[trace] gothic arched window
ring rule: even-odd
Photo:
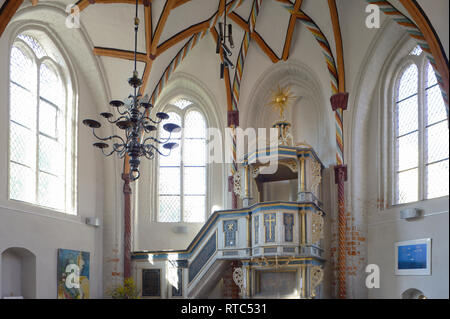
[[[204,222],[206,214],[207,174],[207,168],[206,133],[207,125],[204,114],[191,102],[185,99],[177,99],[166,109],[170,117],[167,121],[175,123],[179,125],[183,128],[181,132],[176,134],[171,134],[174,141],[179,143],[180,147],[174,150],[169,157],[159,157],[158,182],[159,191],[158,210],[158,222]],[[167,137],[168,132],[160,131],[160,138]]]
[[[441,197],[449,194],[449,134],[446,110],[437,79],[432,66],[420,48],[416,46],[407,59],[408,63],[402,68],[395,85],[394,130],[394,183],[393,192],[394,204],[400,204]]]
[[[65,66],[61,64],[62,59],[55,59],[59,54],[54,46],[47,48],[34,36],[24,33],[17,36],[12,45],[10,59],[10,84],[9,133],[9,199],[20,201],[73,214],[75,210],[74,177],[74,161],[75,151],[72,140],[73,130],[72,107],[69,107],[69,84],[63,71]],[[44,39],[49,43],[50,39]]]

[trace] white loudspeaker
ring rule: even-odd
[[[413,219],[421,217],[421,210],[416,208],[408,208],[400,211],[400,219],[407,219],[405,220]]]
[[[86,220],[86,224],[89,225],[96,227],[99,227],[100,226],[100,222],[99,218],[95,217],[87,217]]]
[[[186,234],[188,231],[187,226],[175,226],[177,227],[173,227],[172,230],[174,233],[181,234]]]

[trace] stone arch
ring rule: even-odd
[[[349,176],[346,197],[346,209],[350,215],[347,226],[351,231],[347,233],[347,238],[352,238],[354,231],[358,232],[360,238],[367,238],[368,205],[373,203],[368,197],[369,189],[375,188],[375,192],[378,193],[378,183],[386,183],[384,180],[377,181],[369,180],[367,163],[382,163],[387,160],[383,152],[379,153],[370,152],[378,147],[377,143],[370,145],[370,128],[372,112],[376,112],[381,99],[386,99],[393,93],[385,92],[381,94],[383,83],[393,71],[389,66],[409,38],[405,31],[398,27],[393,20],[387,20],[375,37],[370,46],[358,72],[354,84],[350,91],[355,93],[350,95],[348,121],[345,125],[349,128],[345,131],[345,140],[347,141],[346,158],[349,171]],[[347,257],[347,268],[356,269],[351,276],[347,275],[348,298],[367,298],[367,291],[365,284],[365,274],[364,270],[365,262],[360,262],[363,260],[367,261],[367,241],[359,243],[355,248],[359,254]],[[381,114],[380,120],[386,121],[385,114]],[[387,138],[384,133],[380,138]]]
[[[249,105],[242,113],[241,122],[243,127],[253,127],[257,128],[267,124],[265,119],[273,112],[266,104],[270,97],[271,90],[275,88],[278,83],[282,86],[290,86],[294,94],[297,98],[288,111],[287,118],[292,119],[294,139],[297,143],[302,142],[305,138],[301,136],[302,130],[296,127],[293,116],[300,118],[302,107],[302,99],[305,104],[305,112],[312,112],[315,116],[315,127],[310,129],[315,129],[316,143],[308,141],[315,148],[325,165],[330,165],[334,163],[335,148],[334,125],[334,115],[329,105],[324,96],[322,87],[315,74],[309,67],[301,63],[290,60],[287,62],[280,62],[271,66],[260,76],[252,90],[249,99]]]
[[[217,128],[222,134],[222,146],[224,142],[226,107],[220,108],[215,96],[208,87],[194,76],[181,72],[175,72],[159,96],[151,114],[158,112],[164,111],[169,103],[178,97],[182,96],[194,102],[196,109],[202,112],[209,128]],[[152,160],[149,164],[142,167],[141,177],[137,185],[138,189],[136,197],[141,199],[136,207],[143,209],[150,207],[152,211],[150,216],[152,223],[157,221],[157,214],[153,211],[157,204],[157,196],[152,196],[152,198],[145,199],[147,193],[158,194],[158,189],[156,183],[158,170],[157,169],[157,160]],[[207,169],[208,178],[207,187],[207,193],[211,194],[217,191],[220,195],[221,199],[220,207],[226,207],[227,190],[226,186],[227,169],[226,165],[210,163]],[[207,196],[207,214],[209,215],[209,210],[213,205],[211,196]],[[148,214],[142,211],[138,214]]]
[[[10,247],[2,252],[0,257],[1,265],[0,270],[1,268],[2,297],[22,297],[26,299],[36,299],[36,255],[28,249],[20,247]]]

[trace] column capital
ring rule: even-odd
[[[239,111],[237,110],[230,110],[232,111],[228,111],[227,120],[228,127],[234,126],[235,127],[239,126]]]
[[[332,110],[335,111],[339,108],[346,110],[348,105],[348,101],[349,93],[338,93],[334,95],[330,97],[330,99]]]
[[[335,183],[338,184],[341,182],[343,182],[347,181],[347,165],[336,165],[335,167],[334,165],[335,179]]]

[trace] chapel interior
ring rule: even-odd
[[[93,299],[116,298],[172,299],[449,299],[449,0],[0,0],[0,262],[0,299]]]

